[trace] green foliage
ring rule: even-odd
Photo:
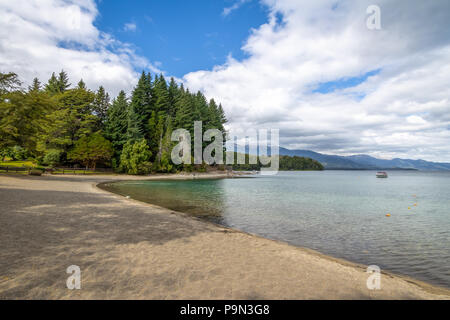
[[[97,119],[92,110],[92,104],[95,98],[95,94],[88,90],[80,88],[68,90],[62,94],[54,96],[57,106],[55,111],[47,115],[47,118],[51,124],[47,127],[42,137],[46,144],[47,148],[52,149],[60,149],[66,152],[70,150],[75,145],[76,141],[91,134],[95,131]]]
[[[7,157],[8,159],[12,159],[11,150],[12,149],[8,147],[6,148],[0,149],[0,157],[1,161],[6,161]]]
[[[13,91],[20,89],[21,83],[21,82],[18,77],[17,74],[11,72],[5,74],[0,72],[0,96]]]
[[[151,78],[150,74],[143,72],[136,87],[133,91],[129,110],[128,115],[128,130],[127,134],[129,140],[135,141],[145,137],[148,127],[147,128],[148,121],[153,110],[152,99],[152,87]]]
[[[128,109],[129,107],[125,92],[121,91],[118,96],[113,102],[111,108],[108,109],[107,116],[107,120],[105,124],[105,129],[106,137],[112,142],[115,153],[115,164],[120,159],[120,155],[122,151],[123,147],[127,141],[128,119]]]
[[[96,125],[96,129],[99,130],[104,130],[107,119],[108,110],[110,106],[110,100],[109,95],[105,90],[103,86],[100,86],[95,96],[95,98],[93,104],[93,110],[94,116],[95,114],[97,118]]]
[[[107,140],[99,133],[95,133],[84,137],[77,141],[74,148],[69,152],[68,157],[69,159],[80,162],[88,168],[92,168],[95,170],[97,163],[104,161],[109,161],[113,154],[113,149],[111,143]]]
[[[78,89],[82,89],[87,90],[87,88],[85,83],[82,78],[78,83],[77,86]]]
[[[316,170],[324,170],[323,165],[319,162],[313,159],[295,156],[294,157],[288,156],[279,156],[279,171],[293,171]],[[257,164],[249,164],[249,155],[245,153],[245,164],[233,164],[233,170],[254,171],[259,171],[263,167],[258,158]],[[235,153],[234,157],[237,158],[237,153]]]
[[[53,167],[59,164],[61,161],[63,153],[61,150],[57,150],[53,149],[54,150],[48,150],[43,158],[42,163],[45,165],[51,166]]]
[[[27,168],[31,168],[36,167],[35,163],[32,162],[34,161],[7,161],[1,162],[0,160],[0,167],[20,168],[27,167]]]
[[[53,95],[60,93],[59,91],[58,80],[56,77],[55,73],[52,73],[52,75],[45,86],[45,90],[48,94]]]
[[[324,170],[324,169],[323,165],[319,162],[310,158],[306,158],[297,156],[290,157],[292,156],[280,156],[280,170],[287,171],[294,170],[292,171],[307,170]]]
[[[28,159],[29,155],[28,150],[20,146],[15,146],[12,148],[12,152],[11,155],[13,160],[19,161],[23,161],[27,159]]]
[[[175,170],[175,166],[172,164],[171,159],[171,154],[174,144],[171,140],[171,136],[173,131],[172,121],[172,118],[169,116],[166,121],[166,131],[162,139],[161,146],[161,151],[160,166],[159,170],[163,172],[172,172]]]
[[[60,93],[64,93],[70,86],[70,85],[67,73],[63,70],[59,73],[58,78],[58,82],[57,80],[58,88]]]
[[[7,158],[14,161],[23,161],[29,158],[29,152],[25,148],[15,145],[17,146],[9,147],[5,148],[0,151],[0,155],[3,161]]]
[[[156,78],[155,81],[153,88],[154,107],[152,109],[159,113],[170,114],[170,108],[171,110],[170,102],[170,98],[168,89],[166,81],[162,75],[161,76]]]
[[[32,85],[28,87],[28,91],[31,92],[39,92],[41,89],[41,84],[38,78],[34,78],[33,81]]]
[[[123,149],[120,160],[121,164],[121,169],[126,173],[135,175],[140,174],[146,174],[150,173],[152,166],[150,159],[152,155],[145,139],[142,139],[135,142],[129,141],[126,143]]]
[[[226,120],[222,107],[213,100],[207,101],[204,95],[200,92],[193,94],[177,83],[172,77],[168,84],[163,75],[155,75],[153,82],[150,73],[143,72],[129,100],[123,90],[110,104],[109,95],[102,86],[95,92],[90,91],[82,79],[75,87],[70,88],[69,78],[65,70],[57,74],[53,73],[44,87],[36,77],[26,91],[20,89],[21,83],[15,73],[0,74],[0,155],[4,158],[8,157],[13,147],[18,146],[28,151],[28,156],[50,165],[61,164],[68,164],[67,159],[93,167],[100,161],[110,161],[115,168],[121,167],[127,172],[135,174],[153,172],[173,172],[179,170],[204,170],[198,166],[184,165],[174,166],[171,160],[171,152],[175,143],[171,141],[172,130],[182,128],[187,129],[193,138],[194,121],[202,121],[204,130],[215,128],[222,130]],[[94,143],[108,151],[105,141],[100,141],[101,135],[110,141],[113,154],[105,151],[106,159],[91,155],[99,152]]]
[[[31,91],[27,93],[20,91],[14,91],[2,95],[3,99],[0,98],[0,150],[11,146],[18,145],[25,148],[34,153],[37,148],[38,139],[48,121],[44,115],[54,108],[54,103],[46,93],[38,91]]]
[[[70,86],[67,73],[63,70],[62,70],[57,77],[54,72],[45,87],[46,92],[51,95],[55,95],[64,93]]]
[[[172,118],[175,117],[176,113],[176,106],[177,102],[180,98],[181,94],[181,90],[179,90],[178,86],[173,77],[170,79],[170,83],[168,89],[169,109],[168,113]]]

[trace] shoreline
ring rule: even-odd
[[[360,269],[365,271],[367,267],[366,265],[355,262],[323,253],[319,251],[305,247],[292,244],[285,241],[267,238],[258,234],[248,232],[217,223],[197,216],[180,211],[174,210],[148,202],[132,198],[126,198],[125,196],[102,187],[102,185],[112,184],[118,182],[125,182],[128,180],[116,180],[118,181],[104,182],[93,185],[102,191],[110,193],[120,197],[125,197],[126,201],[131,201],[160,208],[166,210],[171,211],[171,214],[175,213],[175,214],[192,219],[199,220],[206,223],[214,225],[216,227],[230,230],[230,232],[237,232],[257,238],[276,242],[290,246],[304,251],[308,253],[330,261],[336,262],[342,265]],[[439,294],[450,295],[450,289],[429,283],[428,282],[413,278],[407,275],[399,274],[386,270],[381,270],[381,274],[394,278],[399,278],[416,285],[429,292],[435,294]],[[185,180],[191,180],[190,178],[182,179],[172,178],[168,178],[144,179],[144,181]],[[200,179],[216,179],[221,178],[226,179],[231,177],[223,177],[209,176],[206,174]],[[249,178],[247,177],[239,177],[242,178]]]
[[[60,263],[49,257],[68,255],[53,243],[41,255],[34,252],[14,256],[17,245],[8,242],[23,222],[13,223],[4,231],[9,233],[1,236],[10,252],[0,252],[0,299],[13,298],[69,299],[73,298],[96,299],[186,299],[190,298],[213,299],[331,299],[450,299],[450,290],[404,276],[382,271],[382,291],[370,291],[365,288],[365,266],[323,254],[310,249],[296,246],[230,228],[190,215],[132,199],[101,189],[98,185],[115,181],[173,179],[190,179],[192,176],[173,176],[161,175],[149,177],[114,176],[64,176],[22,177],[1,175],[0,180],[0,196],[5,190],[12,197],[14,190],[29,191],[28,203],[35,190],[69,193],[78,200],[93,198],[83,205],[59,205],[50,199],[37,206],[27,206],[19,196],[16,201],[9,199],[10,207],[17,213],[31,210],[39,217],[56,215],[59,221],[57,229],[78,244],[74,246],[70,240],[63,248],[81,255],[81,260],[86,263],[83,252],[88,251],[92,259],[87,259],[87,290],[78,292],[73,292],[47,278],[48,287],[41,285],[38,290],[31,289],[32,293],[23,290],[34,280],[27,267],[18,267],[6,280],[1,278],[9,266],[24,260],[33,261],[42,267]],[[114,261],[114,268],[118,273],[97,274],[98,270],[105,261]],[[82,232],[82,235],[72,234],[68,230],[62,231],[69,220],[78,219],[77,214],[84,217],[68,224]],[[222,175],[201,174],[201,178],[227,178]],[[158,295],[142,288],[160,287]],[[137,284],[129,279],[141,278],[142,274],[149,276]],[[95,290],[97,283],[102,283],[108,290]],[[31,227],[40,228],[38,218]],[[114,254],[104,253],[105,248],[109,248]],[[92,223],[98,225],[98,229],[90,228]],[[121,237],[130,239],[122,244]],[[26,242],[37,241],[32,236]],[[55,278],[66,278],[63,273]],[[57,208],[68,209],[61,213]],[[218,261],[227,262],[222,267]],[[7,218],[14,219],[14,213]],[[161,286],[161,276],[165,279]],[[196,266],[192,271],[189,265]],[[172,252],[178,252],[179,258]],[[148,220],[155,220],[153,225]],[[169,241],[162,241],[165,236]],[[162,275],[157,271],[164,270]],[[56,288],[57,294],[51,291]],[[136,284],[130,286],[129,281]]]

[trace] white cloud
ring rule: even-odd
[[[233,5],[229,7],[225,7],[223,10],[222,14],[223,16],[227,16],[233,12],[234,11],[238,9],[243,5],[252,0],[237,0]]]
[[[137,30],[137,25],[134,23],[126,23],[124,26],[124,31],[131,31],[133,32]]]
[[[0,71],[4,72],[11,71],[18,73],[26,83],[30,83],[33,77],[39,77],[42,82],[46,82],[52,72],[58,72],[62,69],[68,72],[72,83],[75,84],[82,78],[90,88],[95,89],[100,85],[104,85],[106,89],[114,95],[121,89],[129,91],[136,83],[138,74],[135,69],[149,69],[153,71],[160,71],[144,58],[136,55],[131,45],[117,41],[110,35],[102,32],[95,27],[94,22],[98,14],[96,3],[92,0],[0,0]]]
[[[373,1],[328,0],[310,1],[286,0],[264,0],[270,11],[268,22],[253,30],[242,49],[250,56],[242,61],[236,61],[230,56],[225,64],[208,71],[196,71],[184,76],[186,85],[195,90],[200,90],[222,102],[230,120],[230,128],[280,128],[281,145],[293,148],[307,148],[323,152],[343,154],[366,153],[383,157],[403,157],[442,161],[450,161],[450,4],[447,0],[423,1],[378,1],[382,16],[382,30],[368,30],[366,26],[366,9]],[[379,68],[379,73],[370,77],[358,86],[322,94],[313,91],[318,84],[350,77],[357,77]]]

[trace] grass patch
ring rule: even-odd
[[[7,172],[6,170],[1,170],[0,168],[0,174],[12,174],[17,175],[15,174],[20,175],[28,175],[28,171],[19,171],[17,172],[12,169]]]
[[[115,174],[114,172],[110,172],[92,171],[74,170],[64,170],[64,174],[84,175],[110,175]],[[55,170],[51,173],[61,175],[63,174],[63,171],[61,170]]]
[[[38,165],[32,161],[0,161],[0,173],[23,174],[28,174],[29,170],[21,171],[14,171],[17,169],[29,168],[41,170],[43,171],[45,168]],[[85,171],[82,169],[74,170],[66,169],[64,170],[58,169],[51,172],[58,175],[63,174],[82,175],[102,175],[115,174],[114,172],[92,171],[89,170]],[[8,167],[8,171],[6,171],[6,167]]]
[[[31,161],[0,161],[0,167],[34,167],[32,168],[36,167],[36,164]]]
[[[37,164],[32,161],[0,161],[0,173],[16,174],[21,175],[26,175],[30,173],[30,168],[32,172],[37,170],[42,173],[43,169],[38,167]]]

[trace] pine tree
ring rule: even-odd
[[[129,109],[128,117],[128,139],[136,141],[148,136],[148,121],[150,117],[153,110],[151,102],[152,94],[151,78],[150,74],[147,75],[143,72],[139,81],[133,92]]]
[[[218,111],[220,122],[223,126],[226,122],[227,124],[227,119],[225,115],[224,108],[223,110],[222,104],[219,104]]]
[[[11,91],[18,90],[22,84],[20,80],[19,79],[17,74],[11,72],[9,73],[1,73],[0,71],[0,95],[6,94]]]
[[[45,87],[45,89],[50,95],[54,95],[64,93],[70,86],[70,85],[67,73],[63,70],[59,73],[58,78],[53,72],[51,77]]]
[[[86,90],[87,88],[85,83],[82,78],[78,83],[77,87],[78,89],[82,89]]]
[[[223,125],[227,122],[222,107],[217,105],[214,99],[211,99],[209,103],[209,110],[208,115],[211,126],[213,128],[223,131],[224,129]]]
[[[45,87],[46,92],[50,94],[51,95],[55,95],[61,93],[59,89],[58,79],[57,78],[54,72],[52,75]]]
[[[164,133],[165,117],[165,116],[161,114],[158,118],[158,120],[155,132],[155,136],[157,143],[158,146],[157,151],[156,161],[159,165],[161,161],[162,150],[162,146]]]
[[[67,73],[63,70],[59,73],[58,78],[58,88],[60,93],[64,93],[70,86],[69,79]]]
[[[162,139],[161,149],[160,170],[160,171],[167,172],[172,172],[174,168],[174,166],[171,162],[171,155],[173,144],[171,140],[171,136],[173,131],[172,117],[168,116],[166,122],[166,126],[164,136]]]
[[[170,114],[170,97],[166,82],[162,74],[158,77],[156,77],[153,88],[154,99],[154,108],[157,112],[167,114],[165,115]]]
[[[158,148],[159,138],[158,126],[159,120],[157,111],[153,111],[148,123],[148,128],[149,132],[148,139],[148,144],[153,156],[156,158],[157,156],[158,151],[159,147]],[[154,161],[154,159],[151,160]]]
[[[185,90],[187,91],[183,92],[180,98],[177,102],[176,107],[177,110],[175,120],[175,124],[177,128],[183,128],[193,133],[194,124],[193,123],[195,119],[194,114],[195,106],[192,95],[190,94],[189,90]]]
[[[128,103],[125,92],[121,91],[117,97],[113,102],[111,106],[108,111],[108,115],[105,127],[106,137],[112,142],[116,155],[115,153],[116,158],[120,158],[120,154],[122,150],[124,145],[127,141],[128,117],[127,113],[129,108]]]
[[[95,115],[96,115],[98,119],[97,124],[97,130],[103,130],[107,119],[107,113],[110,106],[110,99],[108,94],[103,87],[104,86],[100,86],[96,94],[95,99],[93,105],[93,111]]]
[[[209,117],[209,110],[207,101],[204,95],[203,95],[199,90],[195,96],[195,111],[194,116],[196,121],[202,121],[203,123],[203,127],[208,129],[212,128]]]
[[[175,117],[176,113],[176,104],[179,99],[180,99],[181,94],[181,90],[179,90],[178,86],[173,77],[170,79],[170,83],[168,88],[168,92],[169,96],[168,95],[169,103],[169,114],[171,117]]]
[[[41,89],[41,84],[38,78],[34,78],[31,86],[28,87],[28,91],[31,92],[39,92]]]

